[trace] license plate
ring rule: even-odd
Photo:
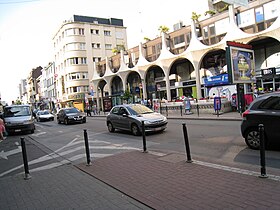
[[[22,130],[20,129],[16,129],[15,132],[20,132]]]

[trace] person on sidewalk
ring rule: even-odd
[[[5,139],[4,136],[5,128],[3,120],[0,118],[0,141],[4,140]]]

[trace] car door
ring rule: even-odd
[[[279,142],[280,136],[280,97],[276,96],[274,96],[268,98],[261,103],[259,108],[263,111],[263,114],[261,116],[261,122],[263,123],[266,135],[268,137],[269,141],[273,141],[278,140]]]
[[[129,123],[130,125],[129,120],[129,114],[125,107],[120,107],[119,112],[119,122],[118,120],[119,126],[120,128],[126,130],[130,130]]]
[[[112,124],[114,128],[119,128],[119,107],[114,107],[110,113],[108,117],[108,119]]]

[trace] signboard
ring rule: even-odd
[[[254,55],[254,51],[252,50],[250,45],[248,45],[240,43],[231,42],[227,42],[228,46],[226,50],[227,58],[228,67],[229,78],[232,82],[233,84],[244,83],[253,83],[256,81],[255,62]]]
[[[214,97],[214,109],[215,111],[220,110],[221,110],[221,97]]]
[[[104,110],[102,111],[106,112],[110,111],[112,107],[112,102],[111,98],[104,98],[103,101]]]
[[[229,74],[220,74],[220,75],[204,78],[204,83],[206,87],[219,85],[229,84],[228,75]]]

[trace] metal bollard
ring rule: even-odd
[[[182,117],[182,111],[183,113],[182,109],[182,105],[180,105],[180,113]]]
[[[186,150],[187,156],[187,161],[185,162],[191,163],[193,162],[191,158],[190,149],[188,137],[186,125],[186,123],[181,124],[183,125],[183,131],[185,143]]]
[[[86,154],[87,164],[85,165],[90,166],[91,164],[90,154],[89,147],[88,138],[87,131],[88,130],[84,129],[84,138],[85,144]]]
[[[263,124],[259,124],[259,128],[260,144],[260,157],[261,171],[261,175],[258,177],[263,178],[268,178],[267,173],[266,175],[266,170],[265,153],[265,147],[264,130],[264,126]]]
[[[143,145],[143,152],[146,153],[147,153],[146,142],[145,128],[144,121],[142,121],[142,131]]]
[[[199,105],[197,104],[196,106],[197,110],[197,114],[199,118]]]
[[[168,107],[166,105],[166,116],[168,116]]]
[[[19,138],[21,139],[22,154],[23,158],[24,168],[25,174],[24,179],[27,180],[31,178],[30,173],[29,175],[29,170],[27,156],[25,142],[24,137]]]

